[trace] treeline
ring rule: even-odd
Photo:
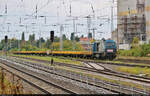
[[[35,34],[29,35],[29,40],[26,41],[25,39],[25,35],[23,31],[22,35],[21,40],[17,40],[16,38],[10,39],[8,39],[7,48],[8,51],[42,51],[51,50],[52,46],[53,46],[55,47],[53,47],[55,51],[56,49],[57,51],[60,50],[60,46],[59,39],[56,35],[54,39],[53,45],[52,44],[50,40],[51,39],[46,39],[46,40],[42,37],[36,40],[35,39]],[[72,34],[70,38],[70,40],[65,36],[67,35],[63,35],[63,50],[65,51],[69,51],[73,49],[73,35],[75,34]],[[75,50],[78,51],[83,51],[83,49],[80,43],[79,44],[80,38],[77,36],[75,36]],[[4,50],[6,47],[5,40],[3,40],[5,39],[1,40],[0,45],[0,50]]]
[[[131,49],[129,50],[120,50],[119,53],[121,56],[130,56],[141,57],[148,56],[146,55],[150,54],[150,41],[149,44],[145,44],[141,45],[139,44],[139,40],[136,36],[133,40],[131,47]]]

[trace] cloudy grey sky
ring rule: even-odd
[[[29,35],[34,33],[36,34],[36,38],[42,37],[47,38],[49,37],[49,33],[52,29],[53,30],[55,31],[57,36],[59,36],[59,27],[61,27],[57,24],[64,24],[64,27],[63,34],[66,34],[67,37],[70,37],[71,32],[73,32],[73,25],[72,21],[73,17],[79,17],[74,21],[77,25],[76,30],[77,28],[77,32],[76,35],[81,36],[82,34],[86,36],[87,34],[87,18],[84,18],[89,15],[94,16],[95,16],[95,18],[91,18],[91,28],[96,28],[96,39],[99,39],[103,37],[106,38],[110,38],[111,36],[110,28],[111,23],[110,21],[111,13],[110,8],[112,4],[111,1],[113,0],[0,0],[0,30],[1,34],[0,35],[1,39],[7,34],[10,38],[14,37],[19,38],[21,38],[21,33],[24,32],[27,40]],[[114,20],[114,30],[116,26],[116,19],[115,19]],[[116,8],[114,8],[114,19],[116,14]],[[36,5],[37,7],[37,15],[36,12]],[[103,24],[102,27],[98,25]],[[94,9],[94,13],[93,15],[93,11]],[[71,13],[70,11],[71,8]],[[41,17],[44,16],[46,17]],[[53,26],[56,25],[58,26]],[[99,33],[102,32],[104,33]]]

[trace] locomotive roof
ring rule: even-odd
[[[104,42],[116,42],[113,40],[107,40]]]

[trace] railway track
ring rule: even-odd
[[[119,58],[121,59],[117,59],[117,61],[129,62],[136,63],[143,63],[144,62],[146,64],[150,64],[150,60],[144,60],[132,59],[123,59]]]
[[[125,78],[138,81],[143,82],[150,83],[150,81],[147,81],[147,78],[145,81],[142,77],[142,79],[137,78],[133,77],[135,78],[132,77],[132,78],[128,76],[128,77],[122,75],[122,76],[117,74],[113,72],[114,73],[110,72],[111,71],[105,68],[104,69],[106,70],[100,71],[101,70],[96,70],[93,68],[87,68],[82,66],[78,66],[73,65],[65,64],[69,66],[69,67],[73,67],[74,66],[74,68],[77,68],[83,70],[83,69],[86,70],[90,71],[104,74],[109,75],[117,76],[118,77]],[[63,63],[63,67],[64,66],[63,62],[62,64],[58,64],[62,66]],[[142,91],[139,91],[139,93],[142,93]],[[42,60],[37,60],[40,61]],[[139,90],[138,88],[137,90]],[[46,62],[46,61],[45,60],[45,62]],[[29,62],[28,61],[28,63],[29,63]],[[48,63],[48,62],[47,61],[47,63]],[[90,66],[91,66],[91,65],[90,64]],[[137,91],[137,93],[138,93],[138,92]]]
[[[71,75],[67,73],[69,72],[65,72],[68,74],[63,75],[60,73],[64,73],[62,71],[60,72],[60,70],[54,69],[47,66],[40,65],[38,64],[32,63],[21,61],[19,62],[19,60],[16,60],[12,59],[13,62],[19,63],[20,63],[26,66],[33,67],[35,69],[42,70],[42,71],[47,73],[50,74],[54,74],[54,76],[58,76],[66,78],[70,80],[72,80],[76,82],[77,82],[81,83],[79,85],[85,84],[86,86],[88,83],[89,88],[90,86],[98,88],[101,90],[102,90],[102,88],[105,90],[108,90],[109,94],[112,93],[110,94],[114,93],[118,93],[118,91],[113,90],[109,91],[111,90],[108,88],[103,87],[100,86],[102,85],[98,85],[94,83],[95,84],[91,83],[90,83],[85,80],[80,80],[80,78],[77,78],[80,76],[76,75],[76,78],[70,77],[68,76]],[[57,72],[53,72],[52,70],[58,71]],[[9,56],[9,61],[11,59]],[[59,73],[56,73],[58,72],[59,70]],[[47,76],[46,74],[45,76]],[[86,76],[85,78],[87,78]],[[99,83],[101,83],[100,81]],[[104,93],[106,93],[105,91]]]
[[[127,62],[127,61],[129,62],[129,61],[132,61],[130,63],[132,62],[132,63],[143,63],[143,62],[148,65],[137,65],[137,64],[128,64],[128,63],[121,63],[120,65],[119,63],[113,63],[113,62],[103,62],[103,61],[96,61],[92,59],[76,59],[76,58],[69,58],[71,60],[81,61],[81,62],[103,63],[103,64],[108,64],[108,65],[127,66],[127,67],[141,67],[141,68],[145,68],[145,67],[150,68],[150,60],[131,60],[131,59],[126,59],[127,60],[119,59],[119,60],[114,60],[114,61],[124,61]],[[61,57],[62,59],[69,59],[65,57]],[[60,57],[59,57],[60,58]]]
[[[102,71],[96,68],[91,64],[88,63],[90,62],[86,62],[86,64],[90,66],[99,72],[101,71],[101,73],[102,73],[115,76],[129,79],[143,82],[150,83],[150,78],[146,77],[139,76],[135,75],[131,75],[130,73],[130,75],[128,74],[117,72],[113,70],[109,69],[105,67],[101,64],[96,63],[97,65],[104,68],[104,70]]]
[[[124,63],[120,63],[122,64],[118,63],[108,62],[98,61],[90,60],[76,59],[71,59],[73,60],[77,60],[82,62],[86,62],[97,63],[101,63],[109,65],[113,65],[120,66],[133,67],[137,67],[146,68],[144,67],[150,68],[150,65],[149,64],[145,65],[132,64]],[[134,62],[133,61],[133,63],[134,63]],[[142,63],[142,62],[141,61],[141,63]]]
[[[80,59],[72,58],[68,57],[70,58],[63,57],[59,57],[59,58],[64,59],[68,59],[76,61],[86,62],[97,63],[102,63],[108,65],[113,65],[120,66],[133,67],[137,67],[146,68],[144,67],[150,68],[150,66],[147,62],[148,65],[139,65],[135,64],[121,63],[122,64],[110,62],[97,61],[90,59],[86,60],[88,59]],[[25,58],[25,57],[13,56],[14,57]],[[26,57],[27,59],[31,59],[31,58]],[[32,60],[36,60],[38,59],[33,59],[33,57]],[[46,61],[44,60],[38,60],[41,61]],[[142,61],[141,62],[142,64]],[[133,63],[134,63],[134,62],[133,61]]]
[[[32,63],[25,62],[27,63],[23,62],[20,64],[23,64],[27,66],[34,67],[34,69],[42,70],[44,72],[52,74],[66,78],[74,81],[80,82],[82,85],[82,83],[86,85],[87,83],[87,82],[83,80],[79,80],[79,77],[78,79],[67,76],[71,74],[61,75],[63,74],[58,74],[57,72],[52,72],[47,70],[52,70],[54,69],[46,66],[44,66]],[[117,91],[113,90],[110,91],[110,88],[109,90],[107,89],[109,88],[104,88],[100,86],[101,85],[92,84],[88,83],[88,86],[93,86],[97,88],[103,88],[105,90],[108,90],[109,92],[109,94],[112,93],[119,93]],[[19,63],[21,62],[17,62],[20,60],[15,61],[14,59],[13,62],[15,62]],[[57,71],[61,71],[60,70],[57,70]],[[5,58],[4,57],[4,59],[5,59]],[[9,59],[10,61],[10,58]],[[55,70],[56,71],[56,68]],[[61,73],[62,73],[63,72],[61,72]],[[77,75],[77,77],[78,77],[78,76]],[[112,91],[113,92],[111,92],[111,91]],[[105,91],[105,93],[106,93],[106,92]]]
[[[135,75],[131,75],[123,73],[117,72],[113,70],[111,70],[103,66],[96,62],[80,61],[83,62],[83,63],[88,65],[91,66],[91,69],[90,67],[86,67],[84,66],[83,68],[83,66],[68,64],[55,62],[55,64],[61,66],[65,66],[74,68],[83,70],[88,71],[99,73],[106,74],[107,75],[111,75],[119,77],[126,78],[133,80],[144,82],[150,83],[150,78],[146,77],[139,76]],[[103,70],[97,69],[93,66],[90,64],[88,63],[94,63],[98,65],[103,68]],[[29,59],[41,62],[48,63],[49,63],[49,61],[34,59],[22,57],[25,59]],[[30,63],[29,61],[28,63]]]
[[[35,88],[39,90],[43,93],[47,94],[51,94],[51,93],[44,89],[40,86],[39,86],[28,80],[19,75],[18,75],[13,72],[7,69],[10,69],[5,67],[5,69],[2,65],[2,63],[0,67],[4,70],[5,70],[10,73],[14,75],[19,78],[25,82],[29,84]]]
[[[0,58],[1,61],[1,67],[3,67],[5,70],[7,70],[8,72],[10,72],[16,75],[17,75],[9,70],[8,70],[8,67],[9,69],[11,68],[11,69],[17,70],[17,72],[19,72],[19,73],[23,73],[23,76],[19,76],[18,74],[17,77],[21,78],[22,80],[32,85],[30,85],[36,88],[43,92],[43,93],[45,93],[45,94],[55,94],[55,93],[51,93],[51,90],[49,90],[49,87],[43,87],[43,86],[41,86],[41,83],[42,85],[48,85],[51,86],[50,88],[53,88],[59,91],[58,92],[61,92],[56,94],[79,94],[70,89],[66,89],[66,88],[64,88],[64,87],[55,83],[53,83],[46,80],[46,79],[42,78],[43,77],[37,76],[37,75],[31,73],[32,72],[27,70],[25,71],[25,70],[23,70],[24,69],[15,65],[14,65],[14,62],[11,61],[10,60],[7,60],[3,58]],[[23,76],[27,76],[31,78],[34,79],[34,81],[39,83],[35,83],[27,79],[24,78]],[[6,67],[4,68],[4,66]],[[40,83],[40,84],[37,84]],[[4,65],[2,66],[2,65]],[[35,79],[37,79],[35,80]]]

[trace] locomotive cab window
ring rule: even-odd
[[[106,46],[114,46],[116,44],[113,42],[108,42],[107,41]]]
[[[97,43],[96,46],[97,50],[96,48],[96,51],[99,51],[99,45],[101,44]]]

